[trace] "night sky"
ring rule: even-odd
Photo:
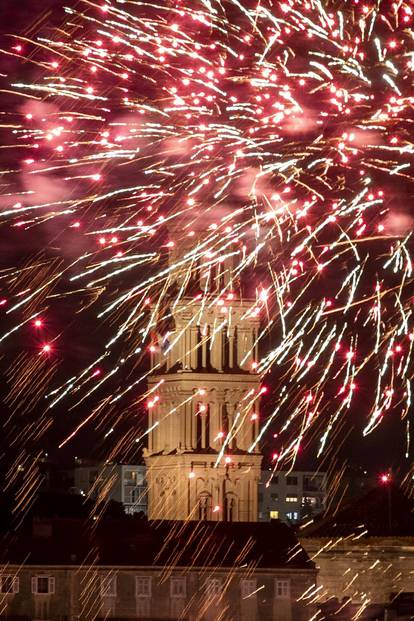
[[[339,465],[345,461],[379,472],[390,467],[405,470],[405,426],[399,418],[399,414],[390,412],[379,428],[367,437],[362,438],[362,430],[366,423],[364,409],[366,397],[374,388],[374,379],[367,372],[360,383],[360,390],[339,437],[342,445],[335,455],[328,450],[326,457],[328,462],[333,455]],[[93,358],[97,346],[107,338],[109,326],[98,324],[94,312],[86,313],[80,323],[73,316],[72,299],[70,295],[56,307],[46,329],[52,334],[60,334],[59,347],[54,353],[56,360],[56,369],[53,383],[72,374],[89,359]],[[78,409],[75,413],[67,412],[64,406],[59,407],[50,421],[50,427],[41,443],[41,447],[57,460],[64,460],[75,455],[105,457],[113,443],[121,437],[128,437],[145,424],[145,416],[142,410],[137,412],[123,404],[127,411],[115,434],[104,440],[96,427],[96,422],[85,426],[75,439],[62,450],[57,449],[58,443],[74,428],[74,421],[81,421],[85,413]],[[37,418],[45,408],[41,400],[22,414],[14,412],[7,396],[7,387],[12,362],[24,349],[35,352],[42,338],[29,326],[17,339],[2,346],[0,361],[1,366],[4,404],[2,418],[7,420],[3,445],[3,466],[15,459],[16,453],[24,443],[21,438],[13,446],[12,439],[28,425],[36,425]],[[35,236],[22,236],[21,231],[8,229],[6,224],[0,228],[0,269],[25,265],[32,256],[44,256],[58,260],[62,251],[70,255],[72,251],[71,245],[78,243],[76,236],[63,238],[58,231],[49,226],[39,227]],[[60,25],[62,16],[59,9],[68,3],[61,0],[2,0],[0,6],[1,48],[9,49],[12,39],[8,36],[17,33],[30,37],[40,28],[46,31],[53,25]],[[2,54],[0,73],[1,87],[5,88],[14,72],[24,72],[26,79],[32,71],[31,67]],[[313,467],[315,463],[312,446],[303,448],[296,469]],[[0,155],[3,166],[18,162],[21,155],[4,149]],[[10,95],[3,93],[1,97],[2,104],[0,110],[9,110],[17,104]],[[138,448],[135,454],[129,453],[126,457],[120,450],[119,459],[139,459],[140,452]],[[266,442],[263,448],[266,457],[270,457],[272,449],[271,443]],[[263,412],[270,410],[272,404],[264,397]],[[2,320],[2,325],[7,326],[8,318]],[[271,385],[272,377],[265,381]],[[30,448],[34,451],[38,448],[34,445]]]

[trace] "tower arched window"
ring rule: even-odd
[[[211,519],[211,496],[206,492],[200,494],[199,499],[199,519],[206,521]]]
[[[236,497],[232,494],[226,494],[224,498],[224,505],[223,510],[224,508],[223,515],[224,521],[232,522],[237,520],[236,510],[237,512],[236,501]]]
[[[230,342],[228,332],[227,330],[223,330],[221,337],[222,339],[222,365],[224,369],[230,368],[229,367],[230,361]]]
[[[222,421],[221,430],[227,437],[227,435],[229,431],[229,420],[227,406],[225,403],[222,406]]]
[[[197,404],[196,423],[197,449],[204,449],[208,448],[209,444],[210,426],[210,408],[209,404],[201,403]]]

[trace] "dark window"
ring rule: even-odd
[[[287,475],[286,480],[287,485],[293,486],[297,486],[298,484],[298,477],[296,476],[288,476]]]
[[[259,493],[258,496],[258,501],[261,502],[263,501],[263,493]]]
[[[48,594],[50,590],[49,585],[49,577],[37,577],[37,593],[42,594]]]
[[[291,597],[290,596],[290,580],[284,579],[276,579],[275,590],[275,597],[279,599],[283,599]]]
[[[2,576],[0,580],[1,589],[1,593],[13,593],[14,591],[14,576],[10,576],[6,575],[8,576]]]
[[[186,598],[186,577],[172,577],[170,580],[170,598]]]
[[[306,476],[305,478],[304,476],[303,486],[305,491],[322,491],[322,477],[318,476],[319,477],[311,476]]]
[[[279,497],[280,496],[276,493],[272,493],[271,496],[272,501],[278,501]]]
[[[207,520],[211,519],[210,515],[211,505],[211,499],[209,495],[205,493],[202,493],[199,498],[199,519],[202,520]]]
[[[224,521],[233,522],[234,520],[234,513],[235,503],[234,498],[228,497],[227,494],[224,500],[224,511],[223,513]]]

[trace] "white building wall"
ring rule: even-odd
[[[130,513],[147,512],[147,493],[145,471],[145,465],[119,464],[113,464],[110,463],[91,466],[80,466],[76,468],[74,474],[75,488],[79,493],[97,500],[99,496],[122,503],[126,513]]]

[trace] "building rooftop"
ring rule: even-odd
[[[351,500],[338,510],[333,511],[318,518],[301,532],[301,537],[321,537],[357,535],[362,534],[368,537],[410,537],[414,536],[414,500],[408,498],[396,484],[389,482],[385,484],[380,484],[358,498]]]
[[[20,563],[40,565],[77,565],[83,563],[102,565],[129,566],[160,566],[171,565],[191,567],[239,567],[248,565],[263,568],[275,568],[310,569],[314,566],[298,541],[292,529],[277,520],[269,523],[174,521],[149,521],[144,517],[117,517],[112,513],[94,521],[83,514],[75,517],[74,505],[78,505],[78,499],[74,497],[71,504],[69,500],[54,513],[52,509],[47,513],[43,502],[29,519],[14,533],[10,531],[0,539],[0,562]]]

